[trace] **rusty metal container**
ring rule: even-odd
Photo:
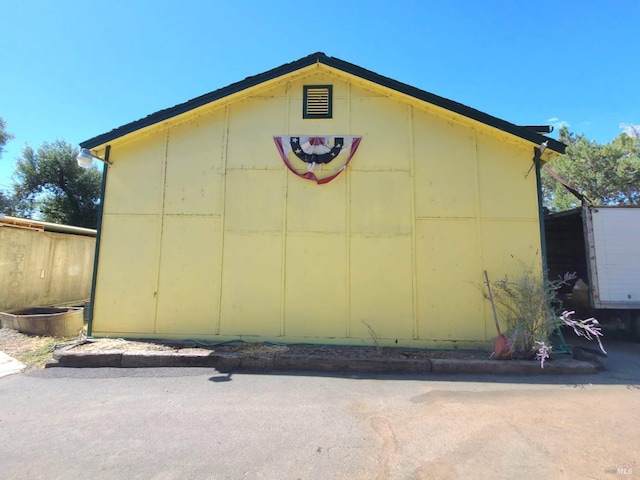
[[[12,313],[0,312],[0,319],[2,327],[16,330],[23,333],[42,336],[63,337],[71,337],[77,335],[79,330],[83,328],[83,308],[67,308],[38,307],[10,312]]]

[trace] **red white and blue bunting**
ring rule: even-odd
[[[274,136],[274,141],[284,163],[291,171],[302,178],[315,181],[319,184],[328,183],[339,175],[346,167],[355,153],[361,140],[360,136],[298,136]]]

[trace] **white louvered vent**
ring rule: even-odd
[[[312,86],[304,86],[303,89],[304,94],[303,105],[303,118],[332,118],[332,85],[314,85]]]

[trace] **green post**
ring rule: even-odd
[[[109,164],[108,163],[110,154],[111,146],[107,144],[105,151],[105,157],[103,165],[103,172],[100,196],[100,203],[98,207],[98,215],[96,240],[92,278],[89,309],[87,335],[92,336],[92,330],[94,307],[99,254],[102,230],[103,211],[107,176]]]

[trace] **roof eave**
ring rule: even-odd
[[[539,145],[547,141],[547,148],[564,155],[566,145],[556,140],[537,133],[526,127],[519,126],[459,103],[392,79],[334,57],[330,57],[321,52],[317,52],[306,57],[245,79],[175,106],[154,113],[148,116],[82,142],[80,147],[91,149],[146,127],[154,125],[194,109],[237,93],[247,89],[315,64],[320,63],[352,75],[453,112]]]
[[[325,54],[319,52],[259,74],[247,78],[177,105],[154,113],[143,118],[124,125],[80,143],[80,147],[91,149],[146,127],[156,124],[210,103],[221,99],[260,84],[288,74],[319,62],[321,57],[328,58]]]
[[[527,127],[519,126],[459,103],[403,83],[333,57],[326,57],[325,64],[351,74],[437,106],[519,137],[539,145],[547,141],[547,148],[564,155],[566,146],[561,142],[537,133]]]

